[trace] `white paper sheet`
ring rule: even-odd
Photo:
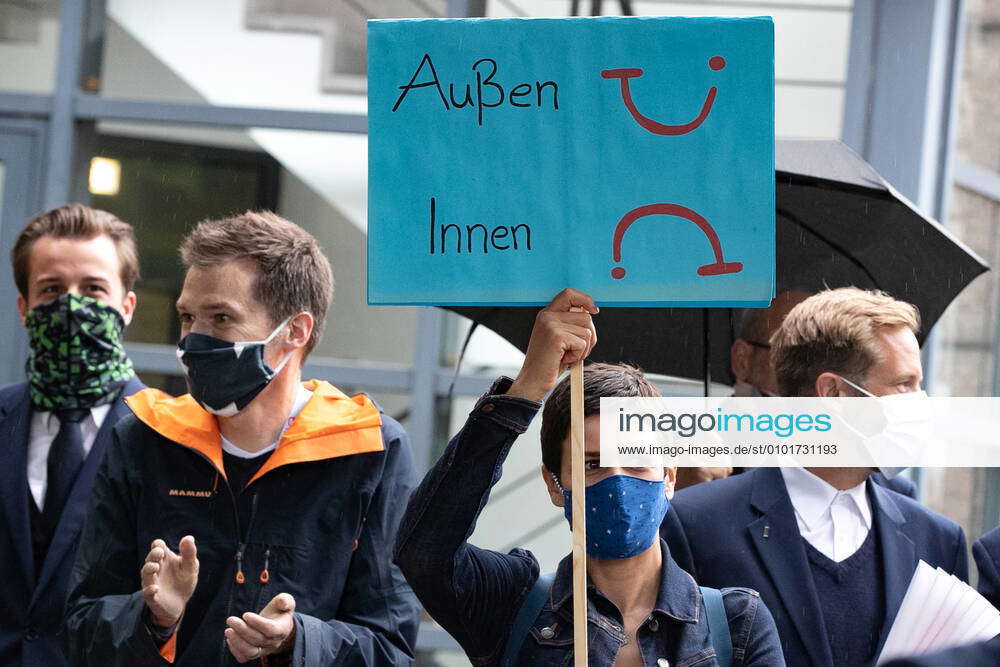
[[[959,645],[987,640],[1000,633],[1000,612],[970,586],[939,568],[935,569],[921,560],[917,566],[877,662],[880,665],[894,658],[928,653]]]

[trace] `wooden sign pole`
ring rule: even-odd
[[[584,461],[585,457],[584,416],[583,359],[571,366],[570,387],[571,411],[572,548],[573,562],[573,616],[574,638],[574,667],[588,667],[587,614],[587,582],[585,536],[586,536],[585,471]],[[573,308],[575,312],[583,309]]]

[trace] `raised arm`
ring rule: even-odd
[[[502,465],[515,439],[525,431],[540,407],[540,401],[556,383],[563,367],[587,356],[597,338],[590,316],[598,311],[588,296],[573,290],[564,290],[537,317],[523,367],[515,382],[503,377],[475,405],[461,431],[452,439],[441,458],[424,479],[411,500],[403,520],[396,547],[396,560],[428,612],[457,640],[473,661],[495,661],[501,655],[510,625],[522,600],[538,576],[538,563],[531,554],[520,548],[504,554],[478,548],[467,543],[492,488],[502,475]],[[573,306],[584,308],[584,312],[569,313]]]

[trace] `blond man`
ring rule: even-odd
[[[740,475],[679,491],[672,504],[680,529],[664,531],[673,557],[707,586],[745,586],[758,590],[774,616],[788,665],[874,665],[919,559],[964,579],[968,578],[964,534],[957,524],[882,486],[869,482],[872,468],[757,468]],[[919,316],[914,307],[880,292],[845,288],[819,292],[792,309],[770,341],[778,391],[787,396],[899,396],[893,400],[919,400],[922,371],[918,344]]]

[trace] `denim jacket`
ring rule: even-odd
[[[425,608],[461,645],[474,665],[498,665],[503,656],[508,634],[520,607],[539,575],[539,563],[529,551],[517,548],[506,554],[475,547],[467,542],[494,485],[502,475],[502,465],[515,439],[526,430],[541,404],[505,394],[512,381],[503,377],[477,403],[466,423],[412,497],[398,533],[395,559]],[[665,543],[661,542],[663,553],[662,576],[656,606],[636,633],[644,664],[678,667],[717,665],[698,585],[671,558]],[[517,665],[570,665],[573,652],[572,605],[572,560],[569,555],[560,563],[547,601],[523,643]],[[732,638],[734,667],[768,667],[785,665],[773,619],[757,592],[742,588],[730,588],[722,590]],[[588,588],[588,644],[591,665],[612,665],[620,648],[630,640],[624,632],[621,613],[592,583]]]

